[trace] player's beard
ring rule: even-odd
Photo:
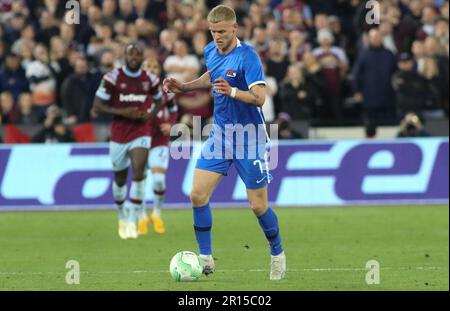
[[[134,72],[138,72],[141,67],[142,62],[141,64],[139,61],[129,61],[131,62],[126,62],[126,66],[129,71]]]

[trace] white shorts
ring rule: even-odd
[[[151,137],[147,136],[143,136],[137,138],[130,142],[122,144],[111,141],[109,145],[109,150],[110,156],[112,163],[114,173],[115,172],[122,171],[126,169],[130,166],[130,161],[128,151],[137,148],[144,148],[149,149],[151,142]]]
[[[169,165],[169,148],[166,146],[157,146],[155,147],[150,149],[149,156],[149,165],[150,169],[158,167],[167,170]]]

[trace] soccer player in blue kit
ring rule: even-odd
[[[286,258],[282,246],[277,217],[274,211],[268,207],[267,186],[272,177],[269,173],[267,153],[265,146],[268,141],[267,134],[263,138],[246,136],[243,142],[234,142],[234,135],[242,134],[242,129],[252,125],[260,129],[265,123],[262,109],[265,99],[265,79],[260,59],[252,47],[239,40],[236,35],[238,27],[234,10],[226,5],[219,5],[211,10],[207,18],[213,41],[206,46],[204,52],[207,70],[199,79],[184,83],[173,78],[167,78],[163,83],[164,91],[178,93],[213,87],[214,95],[214,117],[213,128],[198,160],[194,174],[192,191],[190,196],[193,207],[194,229],[199,249],[200,257],[204,265],[203,273],[207,275],[215,271],[211,242],[212,215],[209,199],[222,178],[226,174],[232,162],[246,186],[248,198],[252,209],[270,245],[271,260],[270,280],[279,280],[285,278],[286,268]],[[223,157],[209,157],[205,155],[218,145],[226,150],[220,153]],[[239,156],[236,151],[237,147],[244,147],[244,152]],[[230,125],[234,133],[227,135]]]

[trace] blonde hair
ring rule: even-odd
[[[234,10],[230,7],[225,5],[218,5],[211,10],[207,17],[208,22],[213,23],[213,24],[225,21],[225,22],[236,23],[237,21],[236,15]]]

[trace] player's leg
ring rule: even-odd
[[[152,173],[152,179],[153,183],[152,187],[154,194],[153,211],[150,220],[156,233],[161,234],[165,232],[165,228],[164,224],[162,220],[161,212],[164,202],[166,188],[166,184],[165,179],[169,163],[169,148],[166,146],[156,146],[150,150],[149,154],[150,158],[149,162]]]
[[[131,163],[133,176],[130,191],[130,199],[131,203],[128,216],[128,222],[130,238],[136,238],[138,234],[136,224],[138,217],[142,212],[145,196],[146,171],[148,155],[148,146],[150,146],[150,137],[142,137],[135,140],[129,150],[128,153]]]
[[[127,213],[125,207],[125,202],[127,194],[127,187],[126,183],[128,171],[128,168],[130,164],[127,154],[127,144],[119,144],[114,142],[110,142],[110,148],[109,148],[114,174],[114,180],[112,188],[116,207],[118,211],[118,219],[119,217],[118,226],[118,232],[121,239],[126,239]]]
[[[267,156],[265,155],[256,159],[247,159],[233,160],[238,173],[246,185],[248,198],[252,209],[257,218],[260,225],[270,245],[271,265],[270,280],[278,280],[284,278],[286,269],[286,260],[281,242],[281,236],[279,230],[278,220],[275,211],[268,206],[267,186],[272,178],[269,171]]]
[[[209,203],[210,197],[222,178],[223,174],[196,168],[194,173],[193,186],[190,197],[193,207],[194,229],[199,250],[199,257],[202,259],[204,266],[203,272],[207,275],[214,272],[215,267],[212,255],[211,237],[212,219],[211,207]]]
[[[256,189],[247,189],[248,198],[254,213],[257,217],[260,225],[270,245],[271,262],[270,280],[276,280],[282,279],[285,277],[286,267],[286,260],[281,241],[277,216],[272,208],[268,207],[267,186],[262,187],[264,188]]]

